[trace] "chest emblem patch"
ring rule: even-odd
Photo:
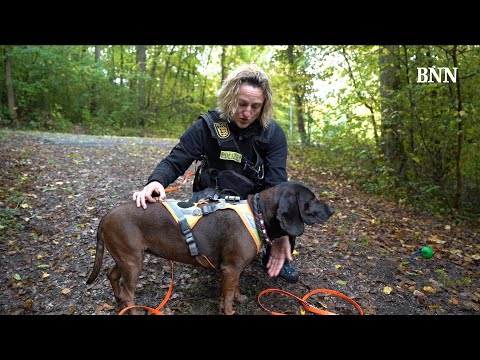
[[[217,136],[221,139],[225,139],[229,137],[230,135],[230,131],[226,122],[216,122],[215,121],[214,126]]]

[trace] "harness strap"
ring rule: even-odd
[[[180,225],[183,234],[185,235],[187,244],[189,248],[190,253],[193,257],[198,255],[198,250],[196,246],[196,242],[191,231],[191,229],[186,218],[182,217],[183,218],[179,218],[178,222]]]
[[[182,211],[175,206],[173,206],[169,207],[173,210],[178,218],[178,222],[180,225],[182,233],[185,235],[187,244],[188,245],[191,256],[197,256],[199,253],[197,248],[195,239],[191,231],[190,225],[189,225],[187,220]]]

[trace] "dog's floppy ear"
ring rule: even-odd
[[[290,192],[290,191],[281,195],[278,205],[276,216],[280,223],[281,228],[287,232],[291,236],[300,236],[304,231],[304,224],[300,212],[296,194],[295,192]]]
[[[301,216],[304,222],[309,225],[316,224],[320,224],[326,222],[329,218],[334,212],[334,209],[329,206],[321,200],[315,198],[315,196],[307,187],[302,187],[297,196],[298,201],[298,205]]]

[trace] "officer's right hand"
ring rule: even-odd
[[[141,191],[134,192],[133,197],[133,201],[136,201],[137,208],[138,207],[142,206],[145,210],[147,206],[145,201],[153,202],[157,202],[166,200],[166,195],[164,187],[158,181],[154,181],[143,187],[145,188]],[[155,194],[155,197],[151,196]]]

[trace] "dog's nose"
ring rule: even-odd
[[[327,205],[327,210],[329,218],[335,211],[335,209]]]

